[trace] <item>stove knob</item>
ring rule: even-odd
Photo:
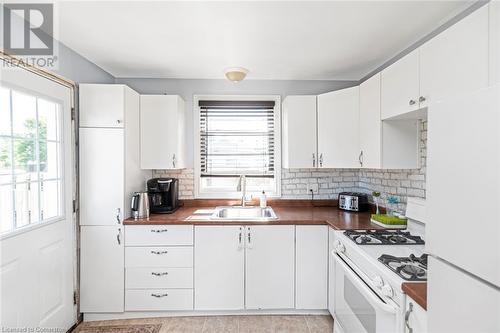
[[[386,284],[382,286],[381,291],[384,296],[389,297],[393,297],[394,295],[394,294],[393,290],[391,286],[387,284]]]
[[[373,278],[372,283],[373,283],[375,287],[380,288],[384,285],[383,281],[381,277],[377,275]]]
[[[345,251],[345,247],[341,242],[337,240],[336,243],[335,247],[336,251],[340,253],[344,253]]]

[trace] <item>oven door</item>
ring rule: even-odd
[[[386,333],[399,332],[399,309],[394,305],[389,304],[383,301],[337,253],[333,253],[335,260],[335,291],[334,295],[335,299],[334,309],[336,325],[341,332],[350,333],[358,332],[375,333]]]

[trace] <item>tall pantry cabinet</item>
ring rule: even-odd
[[[123,220],[130,216],[129,204],[132,192],[144,189],[147,176],[140,168],[139,141],[139,94],[125,85],[101,84],[81,84],[79,88],[80,114],[79,131],[79,152],[81,251],[81,273],[80,306],[82,313],[103,312],[124,312],[124,235]]]

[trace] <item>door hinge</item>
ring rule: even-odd
[[[75,120],[76,118],[76,114],[75,107],[72,107],[71,110],[71,120]]]
[[[73,213],[76,213],[76,208],[77,210],[76,204],[77,206],[76,201],[77,200],[74,200],[72,201]]]
[[[74,291],[73,294],[73,304],[76,305],[78,304],[79,300],[79,296],[77,291]]]

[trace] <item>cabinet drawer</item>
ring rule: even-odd
[[[142,288],[193,288],[193,268],[178,268],[156,267],[148,267],[144,268],[140,268],[127,268],[126,270],[125,285],[127,289]]]
[[[125,247],[125,267],[193,267],[193,247]]]
[[[138,226],[134,225],[125,227],[125,246],[172,246],[193,245],[193,225],[184,225],[180,226],[176,225],[150,225]]]
[[[180,310],[193,310],[193,289],[141,289],[139,290],[126,290],[125,295],[125,311],[157,311]]]

